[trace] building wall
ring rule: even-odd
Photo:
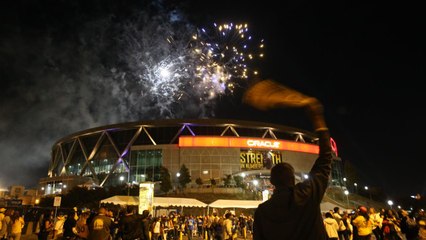
[[[281,151],[282,156],[285,162],[287,162],[291,164],[294,168],[296,172],[308,173],[312,167],[315,161],[318,156],[313,154],[299,152]]]
[[[240,153],[247,151],[236,148],[180,148],[176,145],[157,145],[155,146],[133,146],[131,151],[146,150],[151,150],[153,149],[162,151],[162,165],[168,169],[171,175],[172,181],[176,180],[176,174],[180,169],[183,164],[189,169],[191,178],[194,182],[199,177],[205,182],[209,182],[210,179],[214,179],[219,180],[223,178],[227,175],[233,175],[237,173],[247,171],[247,169],[242,169],[240,162]],[[308,153],[285,151],[280,151],[282,161],[292,164],[297,173],[308,173],[313,165],[318,155]],[[265,152],[268,150],[258,150],[257,151]]]
[[[18,198],[23,196],[24,194],[25,188],[26,187],[22,186],[15,185],[10,187],[9,195],[12,197],[16,197]]]
[[[240,153],[239,149],[231,148],[180,148],[180,154],[181,164],[185,164],[186,167],[190,170],[190,174],[193,181],[199,177],[204,181],[207,181],[211,179],[220,179],[227,175],[235,173],[240,172],[240,163],[239,161]]]
[[[178,172],[181,166],[179,150],[179,147],[176,145],[162,145],[161,147],[163,155],[163,165],[168,168],[169,171],[172,176]]]
[[[97,185],[98,183],[93,182],[92,178],[87,177],[75,176],[60,176],[56,177],[52,177],[42,178],[39,181],[39,188],[40,190],[38,194],[40,194],[45,195],[66,193],[73,188],[80,185],[88,188],[93,184]]]

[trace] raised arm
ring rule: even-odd
[[[266,110],[280,108],[287,108],[291,107],[296,108],[304,108],[306,111],[311,121],[313,128],[318,135],[319,139],[319,147],[320,149],[319,156],[310,172],[311,177],[305,184],[298,186],[302,188],[300,192],[306,194],[312,195],[317,201],[321,201],[327,187],[331,169],[332,153],[329,132],[324,118],[323,107],[321,103],[315,98],[303,94],[297,91],[282,85],[272,80],[263,80],[250,87],[246,92],[243,98],[243,102],[261,110]]]

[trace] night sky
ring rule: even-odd
[[[172,103],[173,113],[156,103],[161,100],[146,86],[141,87],[131,80],[140,74],[138,64],[130,59],[144,59],[141,50],[153,53],[164,31],[156,28],[176,17],[187,26],[202,27],[213,23],[248,22],[252,35],[264,39],[266,47],[264,60],[256,63],[262,79],[272,79],[322,100],[331,134],[338,146],[340,158],[358,173],[360,186],[383,189],[389,197],[419,194],[426,194],[426,186],[423,149],[426,122],[422,82],[425,78],[425,18],[418,6],[369,4],[345,5],[336,2],[325,5],[316,5],[300,2],[259,1],[254,3],[227,1],[161,1],[157,2],[137,1],[67,1],[7,1],[0,10],[0,77],[2,85],[0,104],[0,188],[16,183],[34,187],[39,178],[46,177],[51,145],[63,136],[82,130],[107,124],[158,118],[211,117],[250,120],[277,123],[312,130],[302,111],[291,109],[261,112],[241,104],[241,95],[244,90],[244,84],[231,95],[221,96],[203,105],[201,111],[190,95],[179,103]],[[142,48],[132,44],[141,28],[144,34],[154,32],[152,39],[144,39]],[[165,14],[170,18],[157,18]]]

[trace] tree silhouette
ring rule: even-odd
[[[244,188],[245,186],[243,181],[243,177],[238,175],[234,176],[233,178],[237,187]]]
[[[165,193],[167,193],[172,189],[171,176],[168,169],[163,166],[162,166],[160,170],[161,177],[160,190],[164,192]]]
[[[225,175],[225,179],[224,177],[223,179],[225,187],[229,187],[231,185],[232,181],[232,176],[230,175]]]
[[[212,179],[211,177],[210,182],[213,188],[214,187],[215,187],[217,183],[215,179],[213,177]]]
[[[203,183],[202,179],[199,177],[198,177],[195,182],[196,182],[197,185],[201,186]]]
[[[191,177],[189,173],[189,169],[183,164],[180,169],[179,171],[180,175],[178,179],[179,184],[183,190],[185,187],[186,189],[186,185],[191,182]]]

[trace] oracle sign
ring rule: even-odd
[[[280,147],[280,142],[276,141],[274,141],[258,140],[248,139],[247,141],[247,145],[250,147],[263,147],[279,149]]]
[[[286,140],[273,139],[257,138],[234,137],[216,136],[180,136],[179,139],[179,147],[221,147],[240,148],[244,149],[249,148],[258,149],[277,150],[292,151],[310,153],[314,154],[318,154],[319,150],[319,146],[315,144],[310,143],[298,142]]]

